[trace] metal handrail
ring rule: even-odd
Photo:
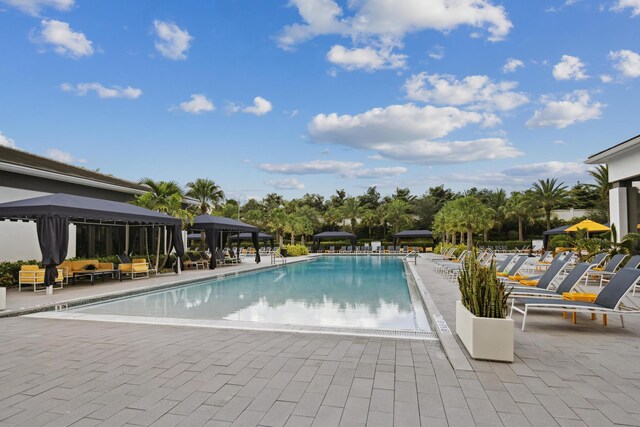
[[[402,257],[402,261],[405,261],[408,257],[413,256],[414,258],[414,264],[417,265],[417,258],[419,257],[419,253],[417,251],[413,250]]]
[[[281,265],[285,265],[287,264],[287,260],[286,257],[282,256],[279,252],[273,251],[271,254],[271,264],[274,265],[276,264],[278,259],[281,261]]]

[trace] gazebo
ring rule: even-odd
[[[0,219],[15,221],[36,221],[38,239],[42,254],[42,263],[45,267],[45,286],[53,286],[57,273],[56,267],[64,261],[68,252],[69,230],[69,223],[98,223],[102,225],[126,226],[132,224],[172,227],[172,245],[169,252],[174,248],[180,259],[184,253],[184,247],[181,230],[181,220],[162,213],[125,203],[59,193],[50,195],[15,201],[0,204]],[[176,272],[180,272],[179,262]]]
[[[225,241],[225,233],[234,233],[238,234],[242,232],[246,232],[250,233],[256,252],[255,262],[260,263],[259,246],[258,227],[239,221],[229,218],[204,214],[196,217],[190,227],[190,232],[199,231],[205,231],[206,242],[212,254],[209,266],[210,269],[216,269],[216,264],[215,253],[218,247],[219,240]]]
[[[424,238],[433,238],[433,233],[429,230],[404,230],[394,234],[393,237],[393,246],[397,246],[399,240],[409,239]]]
[[[343,231],[327,231],[313,235],[313,242],[314,246],[317,250],[321,241],[324,240],[347,240],[351,241],[352,245],[355,246],[356,244],[356,237],[354,234]]]
[[[547,249],[551,236],[556,235],[565,234],[567,229],[567,228],[571,227],[569,225],[565,225],[549,230],[543,232],[543,248]]]

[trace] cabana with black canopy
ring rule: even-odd
[[[323,240],[350,240],[353,246],[357,245],[356,244],[356,237],[354,234],[343,231],[328,231],[317,234],[313,235],[313,242],[315,249],[319,248],[320,242]]]
[[[426,238],[433,238],[433,233],[429,230],[404,230],[394,234],[393,237],[393,246],[397,246],[399,240],[405,239]]]
[[[221,234],[228,233],[235,233],[246,232],[251,233],[253,244],[256,250],[255,262],[260,263],[259,246],[259,241],[258,237],[259,231],[258,227],[239,221],[229,218],[204,214],[196,217],[190,227],[190,231],[200,231],[204,230],[207,244],[212,255],[209,266],[211,270],[216,268],[216,261],[215,254],[218,247],[218,241]]]
[[[103,225],[118,225],[135,224],[172,227],[173,231],[170,251],[174,247],[179,260],[184,253],[184,246],[182,241],[181,220],[162,213],[139,207],[131,204],[59,193],[50,195],[15,201],[0,204],[0,219],[16,221],[36,221],[38,239],[42,254],[42,263],[45,267],[45,286],[52,286],[57,275],[57,266],[65,260],[68,248],[69,228],[69,223],[84,223],[95,221]]]
[[[565,225],[549,230],[543,232],[543,248],[547,249],[551,236],[556,235],[566,234],[566,229],[570,227],[570,225]]]
[[[252,241],[253,239],[252,233],[240,233],[229,238],[234,241],[240,240],[241,241]],[[263,242],[269,242],[272,247],[274,246],[274,237],[269,234],[260,232],[258,235],[258,239]]]

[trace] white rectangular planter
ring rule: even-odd
[[[456,303],[456,332],[473,358],[478,359],[513,362],[514,354],[514,323],[512,319],[481,318],[474,315],[458,300]]]
[[[0,310],[4,310],[6,307],[6,288],[4,287],[0,287]]]

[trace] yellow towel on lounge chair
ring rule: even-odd
[[[512,276],[508,276],[508,279],[514,281],[518,281],[518,282],[522,280],[526,280],[528,277],[529,276],[513,275]]]
[[[538,282],[538,280],[520,280],[519,284],[526,286],[537,286]]]
[[[602,271],[605,269],[602,267],[595,267],[593,268],[591,269],[593,270],[598,271]]]
[[[496,272],[496,275],[502,277],[506,277],[508,276],[508,272]]]

